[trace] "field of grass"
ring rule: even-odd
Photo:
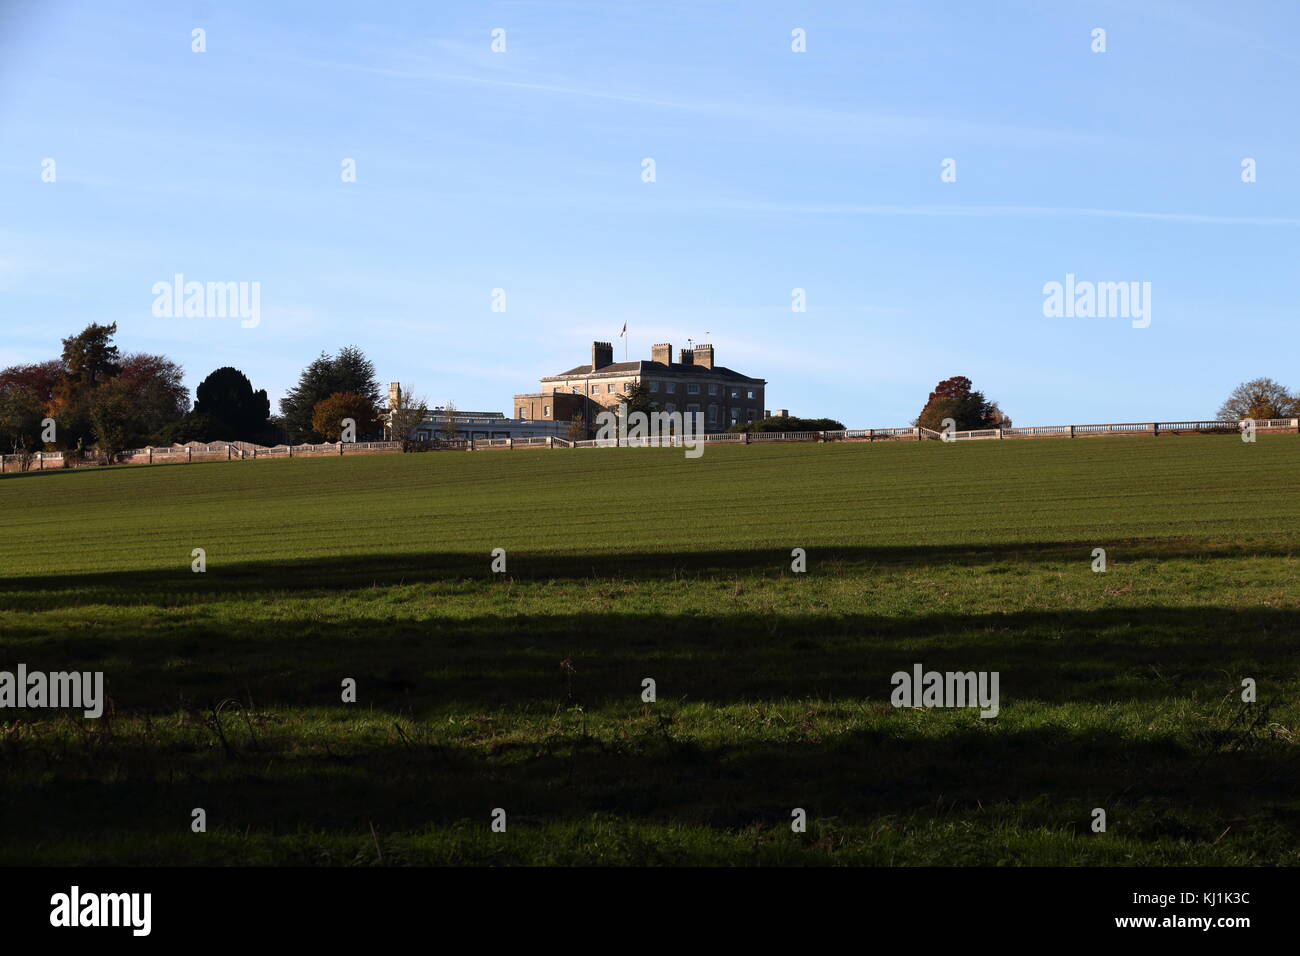
[[[0,670],[103,670],[113,710],[100,721],[56,711],[0,710],[0,864],[35,864],[1230,864],[1300,864],[1300,437],[1187,437],[1000,442],[712,447],[697,461],[669,449],[552,450],[329,458],[122,468],[0,478]],[[927,669],[1000,672],[1001,714],[986,721],[975,710],[892,708],[890,675],[917,662]],[[807,573],[791,573],[791,549],[807,549]],[[1257,680],[1258,703],[1241,703],[1241,680]],[[190,832],[194,807],[207,810],[208,833]],[[507,574],[490,572],[492,549],[506,549]],[[358,703],[340,701],[342,679],[357,680]],[[807,810],[807,833],[790,831],[794,807]],[[1107,549],[1107,573],[1091,571],[1095,547]],[[207,572],[191,572],[192,549],[206,550]],[[656,680],[658,701],[641,701],[642,679]],[[496,807],[508,812],[506,833],[489,829]],[[1096,807],[1107,810],[1107,832],[1090,829]]]

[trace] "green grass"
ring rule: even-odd
[[[1253,445],[1218,437],[712,447],[697,461],[671,449],[576,450],[329,458],[120,468],[0,479],[0,668],[104,670],[114,713],[98,722],[49,711],[0,711],[0,863],[185,863],[374,865],[411,863],[804,864],[1300,864],[1300,499],[1300,438],[1266,435]],[[984,721],[973,711],[890,707],[890,674],[918,662],[937,670],[999,670],[1002,714]],[[206,808],[210,832],[190,833],[191,808]],[[491,549],[507,549],[508,575],[490,573]],[[1241,678],[1258,680],[1259,703],[1240,702]],[[340,703],[342,678],[358,680],[359,703]],[[790,832],[791,808],[807,809],[808,832]],[[489,832],[492,808],[507,809],[507,833]],[[790,573],[794,547],[808,550],[808,573]],[[1108,550],[1108,573],[1091,572],[1092,548]],[[1090,832],[1092,808],[1107,809],[1108,832]],[[191,549],[206,549],[207,573],[191,573]],[[657,680],[658,702],[640,701],[644,677]]]

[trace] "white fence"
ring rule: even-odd
[[[1238,434],[1243,430],[1243,421],[1202,420],[1198,421],[1096,424],[1041,426],[954,432],[951,440],[970,440],[1057,437],[1084,437],[1104,435],[1133,435]],[[1300,419],[1254,420],[1255,432],[1291,433],[1300,431]]]
[[[68,468],[92,467],[102,464],[159,464],[222,460],[252,460],[274,458],[336,456],[346,454],[397,452],[401,450],[401,442],[367,442],[264,446],[243,442],[216,442],[207,444],[198,443],[125,450],[107,461],[92,453],[81,459],[60,451],[0,456],[0,467],[4,472],[62,470]]]
[[[708,444],[753,444],[783,442],[961,441],[1140,435],[1237,434],[1244,429],[1245,422],[1201,420],[1197,421],[1036,426],[961,431],[946,435],[924,427],[897,427],[820,431],[731,433],[708,433],[691,440]],[[399,441],[263,446],[242,442],[220,442],[127,450],[114,458],[115,464],[153,464],[221,460],[249,460],[366,453],[398,453],[403,447]],[[685,441],[681,434],[655,437],[619,438],[572,441],[553,436],[470,440],[456,446],[468,450],[618,447],[684,447]],[[63,452],[36,452],[29,455],[0,455],[0,468],[5,472],[58,470],[97,465],[97,460],[65,460]],[[1300,418],[1254,420],[1255,433],[1300,433]]]
[[[467,447],[471,450],[483,450],[544,447],[548,448],[557,447],[569,448],[574,447],[574,443],[568,440],[554,436],[534,436],[521,438],[469,439]]]
[[[1107,436],[1206,434],[1236,434],[1243,430],[1242,421],[1197,421],[1120,423],[1013,427],[1009,428],[960,431],[947,435],[921,426],[822,431],[729,433],[707,433],[692,440],[706,444],[751,444],[780,442],[945,441],[997,440]],[[473,449],[521,447],[532,441],[550,447],[594,448],[622,447],[683,447],[683,438],[679,434],[655,437],[616,438],[583,440],[570,443],[561,439],[505,439],[472,442]],[[1255,432],[1300,433],[1300,419],[1255,420]]]

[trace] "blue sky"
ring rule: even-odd
[[[88,321],[117,321],[123,348],[166,353],[184,365],[191,388],[216,366],[236,365],[277,400],[314,355],[354,342],[376,362],[381,380],[413,381],[432,402],[507,412],[512,394],[585,360],[593,339],[613,340],[629,324],[629,357],[648,357],[651,343],[712,340],[720,363],[769,380],[767,406],[863,426],[910,423],[937,379],[965,373],[1020,424],[1210,417],[1235,383],[1264,374],[1300,388],[1297,277],[1300,273],[1299,5],[1289,2],[752,2],[130,3],[0,2],[0,365],[47,358]],[[261,282],[261,324],[245,330],[235,318],[155,318],[151,287],[179,272],[191,280]],[[1152,321],[1043,317],[1043,287],[1065,278],[1152,283]],[[1241,183],[1242,158],[1257,160],[1258,182]],[[807,31],[807,53],[790,51],[793,28]],[[490,311],[492,289],[506,289],[507,312]],[[341,182],[342,159],[356,159],[357,182]],[[957,182],[940,182],[941,161],[956,160]],[[807,312],[791,312],[793,288],[806,289]],[[1093,28],[1106,29],[1106,53],[1091,52]],[[207,52],[191,52],[193,28],[206,30]],[[506,30],[506,53],[491,52],[492,29]],[[57,181],[41,182],[42,159],[56,160]],[[643,158],[656,160],[656,182],[641,181]]]

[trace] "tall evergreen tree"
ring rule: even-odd
[[[255,441],[267,430],[270,406],[266,390],[254,390],[250,381],[240,370],[227,366],[212,371],[197,387],[194,414],[210,416],[218,423],[212,439]]]
[[[292,388],[280,402],[284,428],[298,441],[320,442],[326,438],[312,426],[313,411],[318,403],[337,393],[348,393],[360,395],[379,407],[380,389],[374,366],[359,348],[347,345],[333,357],[323,352],[304,369],[296,386]]]
[[[619,413],[623,404],[627,405],[628,415],[639,412],[649,415],[658,409],[658,402],[649,390],[647,386],[639,382],[632,382],[625,392],[616,395],[617,404],[610,410]]]
[[[116,323],[105,325],[91,323],[79,334],[63,339],[62,369],[50,412],[57,420],[60,443],[70,447],[78,443],[90,444],[94,439],[94,430],[91,419],[94,405],[93,391],[121,373],[120,352],[111,341],[117,330]]]
[[[118,375],[121,370],[119,349],[111,341],[117,330],[116,323],[105,325],[92,323],[79,334],[62,340],[65,380],[81,388],[93,388]]]

